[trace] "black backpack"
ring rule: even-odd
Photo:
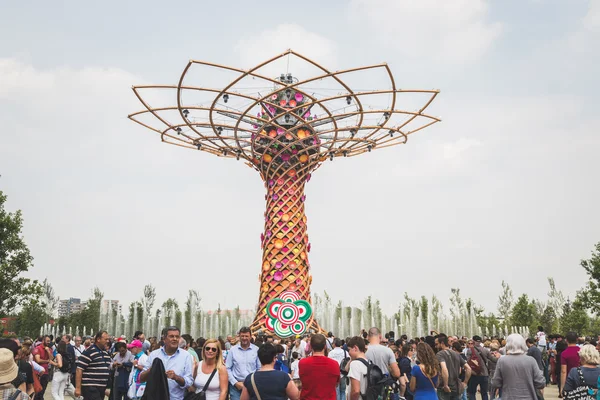
[[[348,375],[347,367],[350,362],[351,362],[351,358],[348,355],[347,351],[344,349],[343,348],[344,354],[344,359],[341,361],[340,366],[340,374],[345,377],[346,376]]]
[[[387,399],[389,395],[393,390],[394,380],[388,376],[384,375],[379,367],[371,362],[361,358],[356,359],[363,363],[367,368],[367,383],[366,394],[361,396],[365,400],[380,400]]]
[[[70,373],[73,365],[73,362],[71,354],[70,355],[68,351],[64,354],[61,354],[62,360],[62,367],[58,369],[62,372],[65,372]]]

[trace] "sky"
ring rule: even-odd
[[[334,70],[388,62],[399,87],[442,90],[429,111],[444,121],[411,136],[407,144],[329,163],[317,171],[306,188],[308,229],[311,240],[312,290],[353,306],[370,294],[381,301],[385,312],[394,313],[405,292],[414,297],[435,295],[446,302],[453,287],[494,313],[503,279],[510,284],[516,296],[523,293],[544,300],[548,291],[547,276],[555,277],[558,288],[571,297],[587,282],[579,263],[600,239],[599,124],[600,0],[394,0],[305,1],[297,5],[279,2],[222,2],[106,1],[102,2],[2,0],[0,6],[0,188],[8,197],[7,210],[23,210],[25,239],[35,259],[28,275],[41,280],[47,277],[61,298],[89,297],[94,286],[100,286],[107,299],[118,299],[127,304],[141,297],[144,284],[156,286],[159,304],[171,296],[183,303],[189,289],[199,290],[204,308],[255,308],[261,261],[259,236],[263,228],[264,188],[258,174],[240,163],[161,143],[157,135],[125,118],[142,107],[130,87],[141,84],[175,84],[190,58],[247,68],[291,48]]]

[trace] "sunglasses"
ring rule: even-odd
[[[205,351],[208,352],[208,351],[212,352],[216,352],[219,350],[215,347],[205,347]]]

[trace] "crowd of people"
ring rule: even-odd
[[[561,398],[596,399],[600,369],[599,338],[582,338],[572,331],[565,335],[546,335],[541,326],[535,337],[526,339],[516,333],[504,338],[458,337],[432,331],[430,336],[408,339],[405,334],[396,339],[393,331],[383,334],[374,327],[354,337],[338,338],[330,331],[327,335],[312,333],[286,339],[260,334],[254,336],[248,327],[241,328],[237,335],[214,339],[194,338],[171,325],[163,330],[160,338],[147,338],[140,330],[131,337],[110,337],[106,331],[100,331],[93,338],[41,336],[35,340],[24,338],[22,342],[16,338],[0,339],[0,399],[43,399],[50,381],[52,397],[57,400],[67,397],[88,400],[118,399],[181,400],[342,400],[377,399],[408,400],[475,400],[477,392],[484,400],[500,398],[514,400],[542,399],[545,386],[557,384]]]

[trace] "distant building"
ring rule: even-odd
[[[58,317],[67,317],[74,313],[81,312],[85,308],[86,302],[82,302],[80,298],[70,298],[67,300],[60,300],[58,306]]]
[[[109,309],[116,311],[119,313],[122,313],[122,304],[119,303],[119,300],[103,300],[101,308],[101,314],[104,314],[108,313]]]

